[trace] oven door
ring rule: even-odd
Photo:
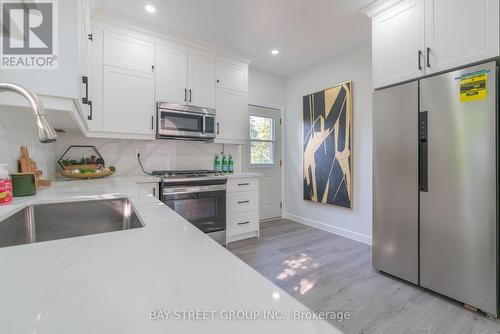
[[[204,126],[205,128],[204,114],[184,111],[162,109],[158,109],[158,135],[168,137],[185,137],[189,138],[204,137]]]
[[[209,234],[224,231],[225,237],[226,223],[226,196],[225,185],[220,184],[218,185],[192,186],[185,186],[167,187],[163,189],[163,202],[184,218],[203,232]]]

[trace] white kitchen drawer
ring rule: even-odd
[[[245,179],[241,178],[243,179],[229,179],[227,183],[227,192],[232,192],[249,191],[258,190],[259,184],[259,180],[255,178],[251,179]]]
[[[231,193],[227,194],[227,210],[228,214],[232,214],[237,213],[254,211],[258,212],[259,198],[258,191],[251,191],[247,192],[243,192]]]
[[[258,212],[254,212],[248,213],[241,213],[227,216],[227,228],[226,232],[228,236],[233,236],[251,232],[259,230],[259,225]]]

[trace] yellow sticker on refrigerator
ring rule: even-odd
[[[481,100],[486,99],[487,95],[487,73],[480,72],[469,75],[462,76],[460,79],[460,101],[463,103]]]

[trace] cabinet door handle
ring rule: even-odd
[[[418,69],[421,70],[422,70],[421,60],[423,55],[422,51],[420,49],[418,52]]]
[[[217,135],[219,135],[219,131],[220,127],[219,126],[219,122],[217,122]]]
[[[85,97],[82,97],[82,103],[84,104],[88,104],[88,77],[86,76],[82,76],[82,82],[85,86]]]
[[[238,184],[238,186],[248,186],[251,184],[249,183],[242,183]]]
[[[151,129],[154,130],[154,116],[151,116]]]
[[[93,34],[91,33],[92,34],[88,34],[88,39],[93,42]]]
[[[192,91],[193,90],[189,89],[189,102],[192,102]]]
[[[245,200],[243,201],[238,201],[238,204],[243,204],[250,203],[250,201],[249,200]]]
[[[184,91],[184,101],[187,102],[187,88],[185,88]]]
[[[239,225],[245,225],[251,223],[248,221],[246,222],[241,222],[237,224]]]
[[[89,107],[89,114],[87,118],[88,120],[92,120],[93,118],[93,106],[92,101],[89,100],[88,99],[87,104]]]
[[[427,56],[427,67],[429,68],[431,67],[430,60],[430,56],[431,48],[429,47],[428,46],[426,50]]]

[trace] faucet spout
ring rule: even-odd
[[[41,143],[49,143],[57,141],[57,135],[55,131],[52,127],[48,122],[46,118],[44,108],[42,104],[37,95],[32,93],[24,87],[15,84],[9,83],[0,83],[0,92],[5,91],[9,91],[17,93],[21,95],[26,98],[30,105],[32,109],[33,113],[35,117],[35,123],[38,129],[38,133],[39,139]]]

